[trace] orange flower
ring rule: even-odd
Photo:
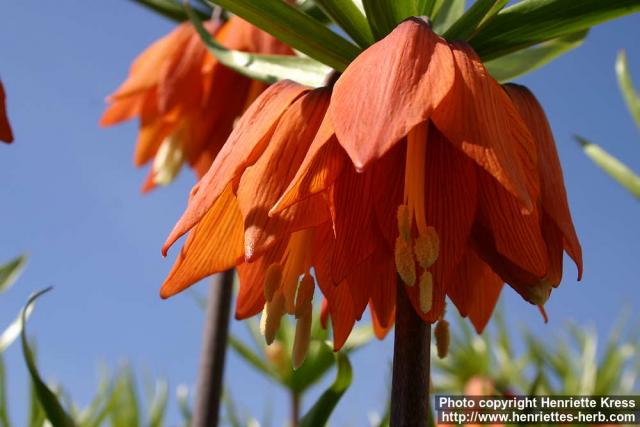
[[[503,89],[488,73],[473,50],[463,42],[449,43],[435,34],[426,23],[414,17],[399,25],[390,35],[361,54],[336,82],[324,124],[289,188],[271,211],[272,216],[315,194],[327,194],[335,231],[335,252],[326,272],[318,265],[317,278],[327,275],[337,284],[371,256],[377,258],[376,267],[397,271],[417,313],[431,323],[441,319],[447,294],[465,317],[469,317],[479,332],[485,327],[505,281],[528,301],[541,307],[562,277],[562,252],[566,250],[582,271],[580,244],[573,228],[554,142],[542,109],[527,90],[513,85]],[[393,304],[394,278],[385,283],[386,304]],[[371,304],[378,320],[385,317],[392,309]],[[370,297],[381,290],[369,285],[365,291]]]
[[[160,294],[171,296],[206,276],[238,265],[240,280],[237,317],[247,317],[264,309],[264,329],[269,341],[285,311],[302,319],[309,306],[315,280],[327,301],[325,307],[332,320],[335,348],[340,348],[369,303],[377,335],[381,337],[393,326],[398,274],[418,314],[431,323],[442,318],[447,294],[479,331],[485,327],[505,280],[527,300],[541,306],[561,277],[562,254],[565,249],[581,268],[580,246],[573,230],[553,140],[543,113],[533,96],[522,87],[508,86],[506,91],[489,75],[471,48],[463,43],[447,43],[419,19],[410,19],[358,57],[332,87],[312,90],[284,81],[266,91],[242,118],[211,167],[192,192],[188,207],[165,244],[164,252],[183,234],[192,230]]]
[[[13,135],[8,119],[6,109],[6,98],[3,85],[0,80],[0,140],[10,144],[13,140]]]
[[[135,151],[134,162],[136,166],[141,166],[153,160],[151,171],[142,189],[146,192],[158,185],[167,185],[173,180],[185,162],[191,166],[199,177],[205,173],[231,131],[235,120],[244,110],[268,85],[251,80],[222,65],[209,53],[191,23],[183,23],[171,33],[151,45],[134,61],[128,78],[108,100],[109,106],[101,120],[101,124],[106,127],[139,116],[140,130]],[[231,49],[266,54],[292,54],[292,50],[274,38],[239,18],[234,17],[224,24],[209,22],[205,25],[221,44]]]

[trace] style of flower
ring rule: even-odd
[[[6,108],[6,97],[3,85],[0,80],[0,141],[5,141],[3,142],[9,143],[13,142],[14,137],[12,131],[10,124],[8,120]]]
[[[234,122],[251,103],[268,85],[245,77],[219,63],[209,52],[192,25],[184,22],[169,34],[152,44],[134,61],[128,77],[118,90],[107,99],[109,106],[100,121],[102,126],[112,125],[137,117],[141,123],[133,161],[138,167],[152,162],[151,172],[143,186],[143,191],[148,191],[158,185],[166,185],[172,182],[184,164],[189,164],[199,178],[205,173],[232,130]],[[222,44],[229,49],[266,54],[294,54],[289,47],[238,17],[233,17],[225,23],[217,22],[207,22],[204,27]]]

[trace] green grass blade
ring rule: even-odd
[[[5,330],[0,336],[0,354],[4,352],[20,335],[24,326],[22,312],[18,316]],[[32,304],[25,310],[24,315],[24,320],[28,319],[31,314],[33,310],[34,305]]]
[[[1,266],[0,267],[0,294],[8,290],[15,282],[21,273],[25,266],[27,261],[27,255],[21,255],[13,260]]]
[[[351,384],[352,380],[352,369],[348,358],[345,354],[338,352],[336,355],[337,372],[335,381],[330,388],[325,391],[302,419],[300,420],[299,427],[310,427],[325,426],[331,414],[337,405],[339,401]]]
[[[345,67],[359,54],[360,49],[319,22],[282,0],[214,0],[216,4],[245,19],[265,31],[270,33],[293,48],[339,71],[344,71]]]
[[[204,27],[200,19],[196,16],[191,8],[187,5],[186,10],[193,24],[210,52],[223,64],[248,77],[270,83],[274,83],[280,80],[287,79],[306,85],[316,87],[323,85],[327,75],[331,72],[330,68],[310,58],[304,57],[277,55],[260,55],[227,49],[215,40]]]
[[[581,31],[581,32],[558,38],[527,49],[521,50],[487,62],[485,64],[491,75],[497,80],[501,82],[507,82],[517,77],[533,71],[552,61],[562,55],[578,47],[583,43],[588,31]]]
[[[126,367],[121,368],[116,377],[110,401],[110,420],[112,427],[122,427],[137,426],[141,425],[140,421],[139,400],[134,378],[130,368]]]
[[[236,354],[264,375],[278,380],[277,376],[268,364],[264,361],[262,357],[254,352],[246,346],[238,339],[233,336],[229,336],[228,341],[229,347],[234,350]]]
[[[620,51],[617,58],[616,65],[616,73],[620,89],[628,108],[638,127],[640,127],[640,94],[635,89],[629,71],[626,55],[624,51]]]
[[[164,424],[164,419],[166,414],[168,402],[168,383],[164,380],[160,380],[156,382],[155,392],[149,406],[149,418],[148,427],[162,427]]]
[[[599,146],[590,142],[584,138],[575,135],[576,140],[580,143],[585,153],[602,169],[637,198],[640,199],[640,176],[636,175],[631,169],[616,158],[612,156]]]
[[[332,18],[335,23],[339,26],[361,47],[366,48],[374,42],[373,33],[366,18],[355,4],[350,0],[316,0],[316,2],[326,14]]]
[[[76,427],[74,422],[61,405],[56,396],[47,386],[43,381],[39,373],[26,337],[26,323],[27,313],[34,302],[41,296],[53,288],[47,288],[32,295],[27,302],[26,306],[22,311],[22,326],[21,337],[24,359],[31,377],[36,396],[48,419],[54,427]]]
[[[503,10],[499,13],[469,41],[479,55],[486,61],[553,39],[586,30],[593,26],[618,17],[640,11],[640,2],[636,0],[529,0],[523,0]]]
[[[11,423],[9,419],[8,410],[6,387],[6,381],[5,368],[4,361],[2,357],[2,353],[0,351],[0,427],[11,427]]]

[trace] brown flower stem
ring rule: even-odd
[[[217,276],[211,284],[208,299],[204,329],[203,346],[197,384],[195,405],[193,414],[192,427],[218,427],[220,404],[222,395],[223,375],[227,343],[234,276],[234,270],[229,270]]]
[[[299,422],[300,416],[300,396],[298,392],[292,391],[291,394],[291,427],[297,427]]]
[[[429,405],[430,351],[431,325],[423,321],[415,312],[406,294],[400,279],[397,289],[396,316],[391,404],[390,427],[425,427],[429,425],[428,417],[430,416]]]

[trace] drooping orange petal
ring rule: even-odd
[[[387,243],[389,250],[394,251],[396,238],[398,237],[398,223],[397,218],[398,206],[404,203],[403,198],[404,194],[406,153],[407,144],[399,144],[375,164],[374,168],[375,206],[376,217],[379,229]]]
[[[394,324],[393,319],[391,321],[387,321],[386,327],[382,322],[372,305],[370,303],[370,311],[373,328],[375,336],[380,340],[384,339],[391,330]],[[395,306],[392,311],[392,317],[395,318]]]
[[[571,218],[562,171],[554,139],[544,111],[532,93],[525,87],[509,83],[505,88],[525,122],[533,134],[538,150],[540,176],[541,182],[541,196],[542,208],[556,224],[564,237],[564,248],[575,263],[578,269],[578,281],[581,277],[583,268],[582,261],[582,250]]]
[[[394,260],[391,253],[386,253],[382,250],[377,252],[374,258],[375,266],[371,273],[372,279],[370,283],[370,308],[375,317],[374,326],[376,321],[382,330],[388,331],[393,326],[395,318],[397,275]]]
[[[512,194],[507,192],[494,178],[480,169],[478,173],[480,196],[478,222],[474,231],[475,238],[479,246],[478,254],[507,282],[520,281],[531,281],[530,277],[544,278],[548,271],[549,263],[546,245],[541,233],[540,220],[540,214],[537,207],[530,213],[523,213],[519,202]]]
[[[367,49],[350,64],[335,85],[329,113],[333,121],[338,139],[358,170],[364,169],[373,161],[380,158],[415,126],[427,120],[453,86],[455,73],[452,53],[445,40],[436,35],[427,23],[417,18],[410,18],[402,23],[385,38]]]
[[[347,156],[335,137],[332,122],[327,114],[324,119],[302,163],[282,196],[272,208],[270,214],[274,215],[307,198],[324,191],[335,182],[348,160]]]
[[[420,311],[419,286],[405,287],[416,312],[429,322],[434,322],[442,315],[447,287],[450,278],[466,250],[475,217],[478,197],[477,168],[472,161],[454,148],[434,126],[429,129],[426,153],[425,178],[425,212],[427,224],[434,227],[439,236],[440,246],[438,259],[430,269],[433,275],[433,303],[431,311],[425,314]]]
[[[533,146],[532,137],[509,98],[498,83],[490,76],[471,47],[461,41],[451,44],[456,65],[456,83],[440,106],[433,114],[432,120],[449,141],[464,152],[498,181],[501,185],[518,198],[523,205],[530,210],[537,199],[536,186],[536,153],[526,149]]]
[[[236,267],[239,278],[239,289],[236,306],[236,319],[241,320],[253,316],[261,311],[265,303],[264,290],[265,273],[271,264],[276,263],[280,263],[286,248],[288,239],[282,239],[265,254],[255,261],[250,263],[245,262]]]
[[[450,279],[447,293],[463,317],[469,317],[477,332],[481,334],[490,318],[496,304],[504,283],[502,279],[492,271],[490,267],[469,247],[466,254],[456,268]]]
[[[188,237],[170,273],[162,286],[160,293],[162,298],[167,298],[185,289],[205,277],[215,273],[227,270],[238,264],[243,255],[243,230],[242,217],[235,196],[228,185],[216,202],[204,216]]]
[[[232,133],[207,173],[192,190],[192,195],[187,208],[169,236],[163,248],[163,254],[181,236],[197,224],[231,181],[236,183],[243,171],[257,160],[264,150],[274,131],[282,115],[299,96],[309,89],[290,81],[282,81],[272,86],[262,94],[240,120]]]
[[[292,49],[271,35],[237,16],[233,16],[226,24],[226,31],[218,37],[221,44],[230,49],[238,50],[256,53],[275,55],[293,55]]]
[[[114,101],[120,98],[126,97],[136,93],[147,91],[157,85],[163,69],[169,58],[174,58],[180,55],[188,42],[195,33],[195,31],[191,23],[187,22],[180,25],[169,34],[156,41],[152,44],[135,59],[130,69],[128,78],[122,84],[113,95],[108,98],[109,101]]]
[[[347,278],[354,268],[372,254],[379,242],[374,231],[377,227],[374,208],[374,197],[376,189],[374,185],[374,174],[372,170],[359,174],[352,166],[348,165],[336,181],[330,194],[331,199],[329,203],[334,221],[335,241],[335,247],[331,263],[332,269],[332,278],[335,283],[340,283]]]
[[[2,82],[0,80],[0,140],[10,144],[13,140],[13,134],[8,120],[6,108],[6,96]]]
[[[99,122],[100,126],[105,127],[129,120],[141,114],[147,95],[146,93],[142,93],[131,96],[113,101],[107,108],[103,114]]]
[[[329,102],[330,92],[325,88],[320,88],[301,96],[283,115],[263,154],[255,164],[247,168],[243,175],[238,186],[237,194],[239,205],[244,217],[245,231],[245,255],[247,262],[259,256],[274,242],[282,236],[302,228],[313,226],[327,221],[329,213],[321,197],[316,197],[285,211],[274,217],[270,217],[268,213],[292,179],[301,163],[323,119]]]
[[[317,283],[323,295],[327,302],[327,306],[331,320],[333,333],[334,350],[337,351],[344,345],[355,323],[357,317],[354,312],[354,303],[346,281],[337,285],[334,281],[333,282],[330,262],[335,243],[331,231],[328,227],[316,233],[316,250],[314,267]]]

